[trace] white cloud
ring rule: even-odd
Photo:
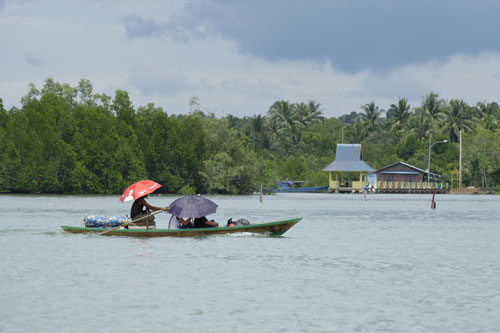
[[[375,100],[384,101],[404,97],[410,100],[412,107],[420,104],[422,97],[432,91],[438,93],[440,97],[447,100],[454,99],[462,99],[473,105],[480,101],[499,101],[498,87],[500,86],[500,53],[493,53],[489,52],[473,56],[455,55],[444,61],[435,61],[419,64],[412,64],[398,68],[385,75],[369,75],[365,81],[365,88],[368,94]]]
[[[137,89],[145,96],[154,98],[160,96],[170,97],[178,95],[184,92],[195,90],[198,85],[191,82],[183,75],[181,73],[169,72],[164,73],[153,68],[146,68],[142,67],[134,70],[130,73],[126,84]]]
[[[27,83],[32,82],[39,86],[49,77],[75,86],[81,78],[87,78],[93,83],[95,92],[113,95],[116,88],[128,91],[135,106],[145,105],[151,102],[171,113],[189,113],[188,99],[198,95],[203,109],[213,112],[218,116],[230,114],[241,116],[264,114],[275,101],[283,99],[292,102],[306,102],[311,99],[321,103],[326,116],[332,117],[360,110],[360,106],[373,100],[381,108],[386,109],[401,97],[408,98],[412,106],[419,106],[422,97],[432,90],[445,99],[460,98],[471,104],[481,101],[499,101],[500,71],[500,53],[487,52],[474,56],[454,55],[445,60],[408,64],[383,73],[368,70],[350,73],[336,69],[329,60],[291,60],[271,61],[240,53],[235,41],[212,35],[201,39],[191,39],[180,42],[175,38],[168,38],[163,33],[152,39],[154,29],[141,31],[149,38],[128,38],[121,19],[134,14],[154,18],[158,23],[161,17],[170,17],[183,7],[177,3],[168,7],[146,5],[136,8],[134,2],[115,3],[111,2],[86,2],[84,6],[74,6],[66,2],[60,16],[45,8],[45,2],[34,1],[15,8],[4,6],[0,25],[0,44],[10,51],[2,54],[0,65],[0,95],[6,108],[16,105],[27,91]]]

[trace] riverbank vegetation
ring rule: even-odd
[[[500,187],[500,106],[494,102],[481,102],[471,105],[459,99],[443,100],[433,91],[422,97],[420,105],[411,106],[405,98],[401,98],[385,110],[370,101],[351,112],[337,118],[324,118],[321,105],[315,101],[277,101],[261,114],[241,118],[230,115],[219,118],[212,113],[204,111],[196,97],[189,100],[190,114],[181,115],[151,104],[135,107],[126,90],[117,90],[113,97],[93,92],[92,83],[83,78],[75,88],[48,78],[40,89],[31,83],[18,108],[5,109],[0,98],[0,192],[16,193],[119,193],[131,183],[143,179],[152,179],[164,185],[162,190],[169,193],[207,193],[236,194],[257,191],[261,184],[268,188],[278,180],[309,180],[311,186],[327,185],[329,176],[322,169],[334,160],[337,143],[362,143],[362,159],[375,169],[400,161],[408,163],[425,170],[428,162],[429,142],[449,141],[432,147],[431,172],[441,175],[444,181],[451,181],[451,172],[459,168],[459,132],[463,130],[463,186]]]

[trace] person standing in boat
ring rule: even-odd
[[[150,205],[145,199],[149,196],[146,195],[137,199],[136,199],[132,205],[130,215],[132,220],[138,219],[145,216],[150,215],[151,211],[155,211],[160,210],[167,211],[169,207],[158,207]],[[149,218],[145,218],[138,222],[129,224],[135,226],[145,226],[149,227],[151,226],[155,226],[155,216],[150,216]]]

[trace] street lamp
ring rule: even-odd
[[[430,173],[431,157],[431,148],[436,144],[440,143],[444,143],[448,142],[448,140],[444,140],[436,142],[432,144],[431,143],[431,137],[429,140],[429,144],[428,161],[428,176],[427,181],[428,185],[430,181],[429,179],[430,177]]]

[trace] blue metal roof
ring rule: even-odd
[[[336,160],[322,170],[323,171],[332,171],[355,172],[373,172],[374,170],[365,162],[360,159],[361,148],[361,144],[337,144],[337,149],[336,156]]]
[[[420,172],[403,171],[383,171],[378,173],[383,174],[405,174],[418,175],[419,173]]]

